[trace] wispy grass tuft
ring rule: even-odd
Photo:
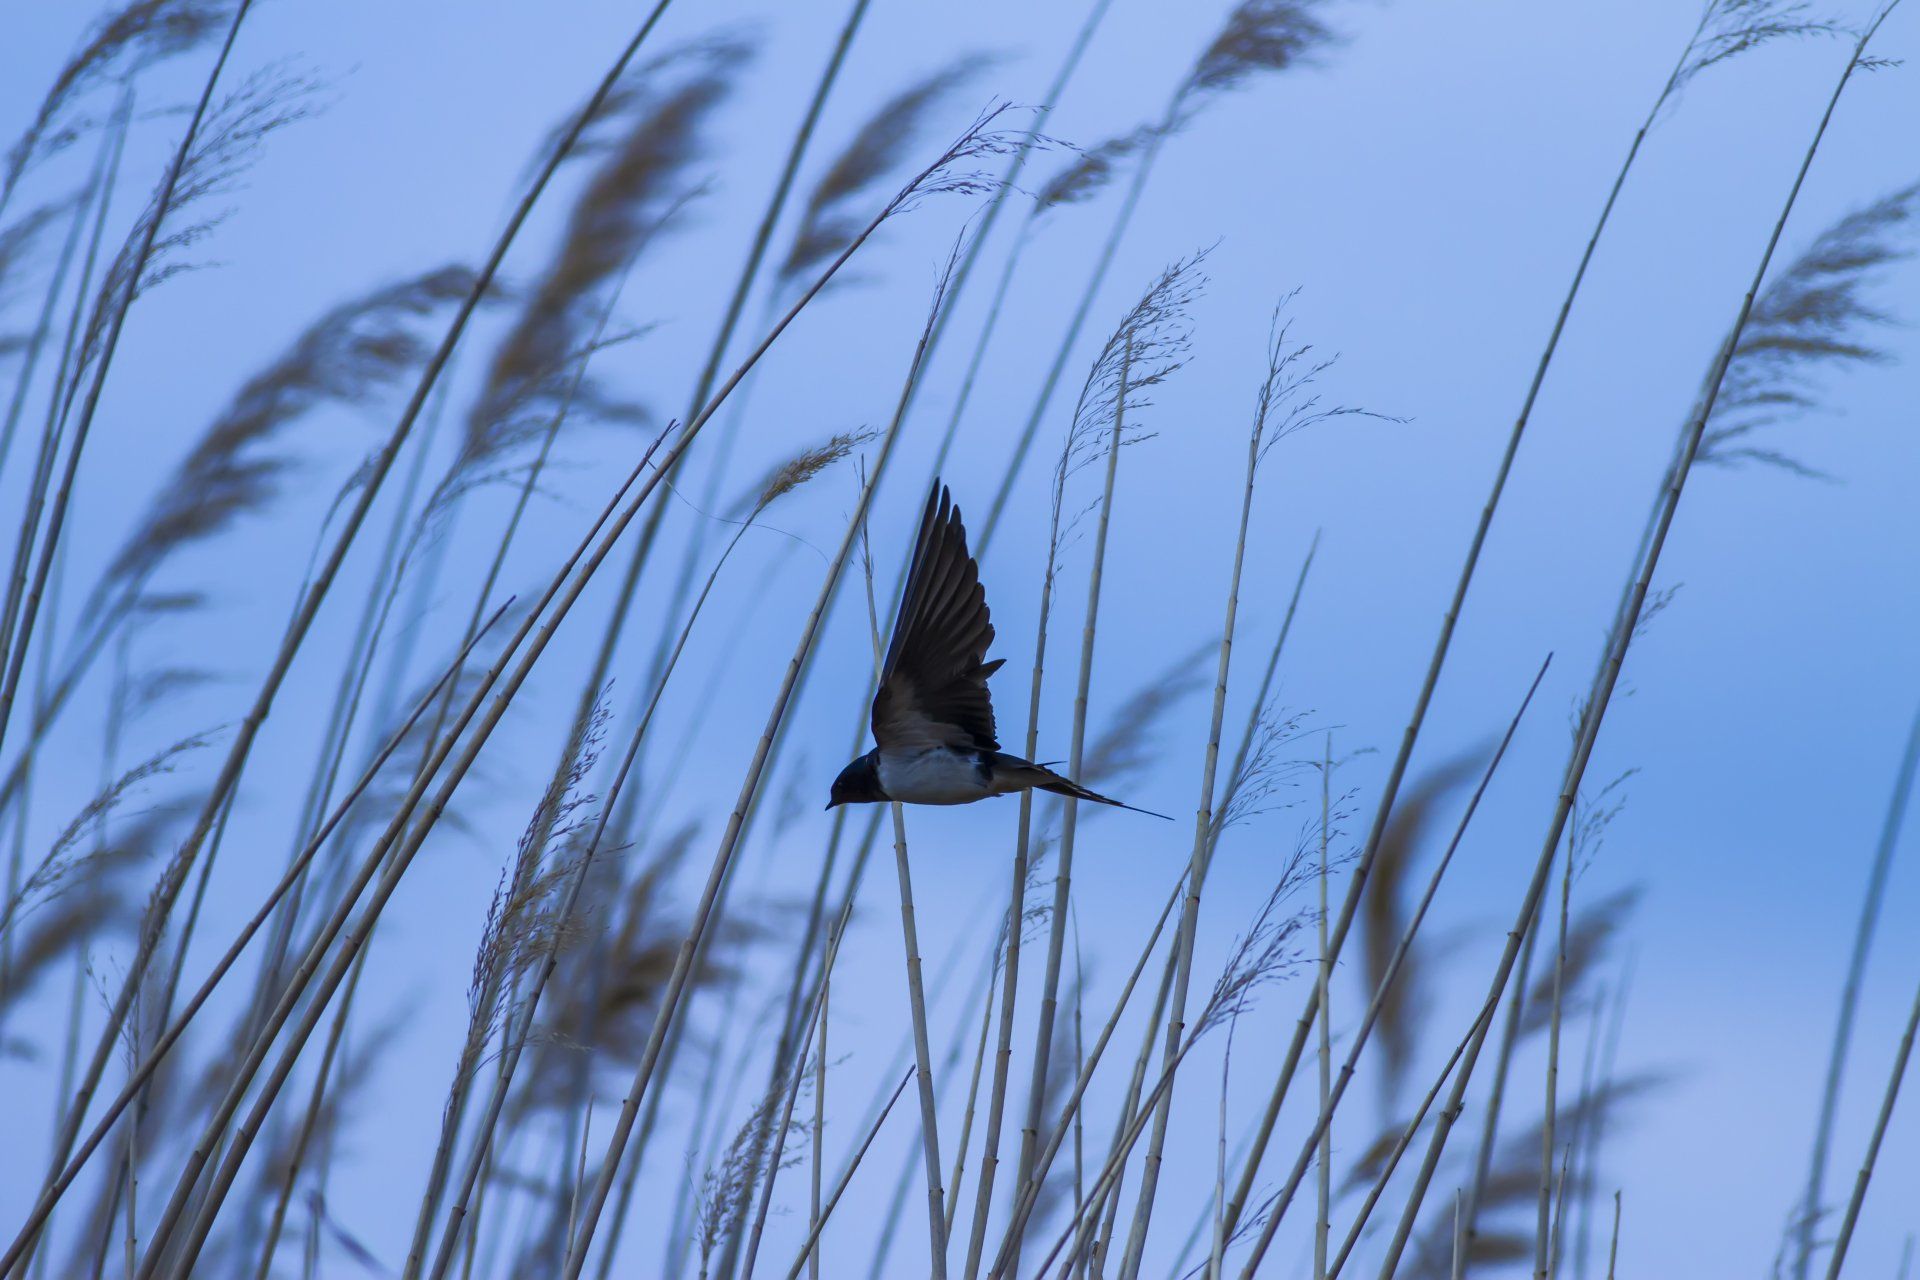
[[[1405,894],[1419,848],[1440,814],[1440,806],[1480,771],[1482,761],[1473,754],[1462,754],[1435,766],[1414,782],[1398,805],[1376,852],[1374,872],[1366,884],[1361,911],[1362,969],[1366,990],[1385,992],[1376,1034],[1380,1048],[1379,1097],[1383,1110],[1392,1111],[1413,1060],[1423,1002],[1421,978],[1427,967],[1417,963],[1403,964],[1397,982],[1383,989],[1382,982],[1406,922]]]
[[[1817,15],[1812,5],[1795,0],[1709,0],[1700,26],[1675,77],[1673,89],[1683,87],[1702,72],[1758,48],[1785,41],[1834,36],[1845,32],[1840,22]]]
[[[81,347],[78,366],[83,369],[105,356],[114,320],[142,296],[175,275],[206,265],[188,254],[208,239],[232,210],[208,204],[236,191],[269,137],[317,114],[322,83],[313,75],[290,64],[274,64],[253,73],[217,102],[212,102],[177,171],[170,174],[131,229],[103,279]],[[81,379],[76,375],[69,384],[77,389]]]
[[[1867,292],[1894,265],[1913,255],[1915,234],[1920,232],[1920,183],[1897,190],[1835,222],[1772,279],[1760,293],[1735,345],[1695,462],[1726,467],[1757,463],[1816,478],[1824,474],[1781,449],[1753,441],[1758,432],[1804,417],[1822,407],[1820,376],[1840,374],[1856,366],[1886,362],[1890,357],[1876,337],[1897,324],[1895,316],[1870,300]]]
[[[919,80],[882,103],[826,168],[802,207],[799,226],[774,276],[782,289],[789,287],[842,251],[867,220],[860,207],[877,186],[901,167],[938,111],[961,88],[990,65],[993,59],[981,54],[966,54]]]
[[[72,104],[110,77],[133,75],[156,62],[194,49],[218,32],[230,17],[230,4],[217,0],[135,0],[97,20],[79,47],[58,72],[27,127],[6,154],[4,181],[0,181],[0,207],[29,167],[73,142],[86,122],[65,118]]]
[[[615,402],[590,383],[569,377],[588,349],[608,291],[640,249],[672,224],[703,186],[692,170],[707,154],[704,132],[752,54],[751,46],[737,38],[703,41],[652,62],[642,88],[630,88],[618,111],[604,111],[596,123],[598,160],[573,208],[552,261],[529,290],[511,326],[495,348],[471,410],[456,472],[468,472],[489,464],[546,425],[565,398],[570,413],[622,422],[637,417],[638,407]]]
[[[1326,0],[1244,0],[1231,11],[1224,25],[1193,65],[1178,92],[1174,119],[1185,119],[1210,95],[1232,90],[1254,75],[1288,70],[1303,65],[1312,65],[1338,38],[1320,17]]]
[[[138,589],[165,559],[189,545],[222,535],[241,517],[259,514],[278,493],[297,461],[285,451],[263,453],[306,416],[327,405],[365,406],[419,368],[430,352],[417,327],[465,295],[473,285],[472,271],[449,265],[382,287],[337,305],[316,319],[283,354],[246,382],[185,458],[126,540],[95,592],[90,614],[110,596]]]
[[[1035,213],[1087,202],[1093,199],[1119,176],[1123,164],[1143,154],[1160,138],[1161,132],[1157,126],[1144,125],[1095,146],[1079,150],[1072,161],[1062,168],[1037,191],[1035,198]]]
[[[90,799],[57,835],[44,856],[0,910],[0,937],[8,933],[22,916],[80,882],[92,878],[94,861],[107,857],[111,847],[96,844],[91,854],[81,848],[83,842],[132,796],[153,779],[172,772],[182,756],[208,745],[208,735],[194,735],[172,744],[114,778],[104,789]]]

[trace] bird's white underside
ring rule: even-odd
[[[979,765],[977,752],[957,752],[947,747],[942,746],[913,751],[878,752],[877,771],[881,787],[888,798],[904,803],[931,805],[951,805],[971,803],[999,793],[991,785],[988,772]]]

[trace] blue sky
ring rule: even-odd
[[[1212,244],[1190,365],[1155,396],[1150,439],[1123,459],[1093,701],[1107,709],[1219,627],[1244,444],[1271,308],[1290,289],[1299,333],[1339,359],[1327,395],[1405,420],[1337,421],[1281,443],[1261,476],[1243,598],[1241,675],[1270,642],[1309,539],[1324,536],[1283,670],[1284,701],[1361,755],[1342,774],[1364,816],[1403,722],[1508,426],[1614,169],[1693,20],[1691,8],[1641,0],[1544,6],[1486,0],[1473,6],[1354,4],[1329,10],[1348,40],[1317,68],[1259,80],[1218,102],[1167,147],[1069,373],[1164,263]],[[1688,489],[1657,582],[1677,594],[1634,651],[1588,778],[1635,773],[1577,898],[1639,884],[1622,1067],[1671,1072],[1610,1143],[1603,1184],[1625,1189],[1622,1275],[1763,1274],[1800,1181],[1846,949],[1907,724],[1919,699],[1914,335],[1886,334],[1894,359],[1822,385],[1822,410],[1774,436],[1831,481],[1760,469],[1702,472]],[[1552,807],[1571,706],[1591,668],[1669,445],[1738,300],[1845,52],[1837,41],[1773,46],[1700,78],[1652,134],[1599,253],[1538,406],[1414,764],[1416,773],[1499,731],[1547,651],[1553,668],[1442,893],[1437,926],[1453,942],[1432,992],[1429,1053],[1442,1053],[1479,997]],[[143,300],[130,323],[77,499],[74,566],[110,555],[134,510],[246,375],[339,297],[445,260],[474,260],[491,241],[541,136],[589,88],[635,19],[634,5],[284,1],[248,21],[236,66],[294,56],[329,79],[326,112],[273,139],[194,271]],[[604,583],[548,654],[457,834],[441,838],[400,895],[378,941],[409,1029],[334,1181],[334,1211],[384,1256],[400,1255],[464,1012],[465,977],[486,899],[539,788],[609,599]],[[763,52],[717,121],[715,193],[626,289],[621,315],[659,329],[602,360],[608,379],[666,413],[679,412],[788,130],[840,18],[840,5],[679,1],[660,31],[662,44],[729,27],[758,33]],[[943,199],[886,228],[849,285],[810,310],[772,352],[754,383],[740,476],[834,430],[886,420],[962,202]],[[713,637],[667,708],[693,760],[666,804],[671,817],[725,809],[854,493],[843,471],[797,495],[752,539],[715,594]],[[281,505],[172,571],[215,597],[211,616],[155,634],[148,660],[191,658],[231,677],[136,734],[142,747],[240,714],[334,490],[391,419],[334,412],[309,427],[310,472]],[[1037,101],[1082,6],[874,0],[802,184],[886,94],[966,49],[1001,53],[922,144],[929,156],[990,96]],[[1115,202],[1057,212],[1027,255],[947,478],[965,509],[983,509]],[[1048,131],[1090,145],[1150,117],[1225,9],[1118,0]],[[1908,142],[1920,99],[1911,68],[1889,68],[1849,89],[1786,234],[1789,253],[1845,212],[1915,179]],[[317,656],[298,666],[243,793],[213,907],[237,919],[278,870],[303,776],[334,677]],[[1185,853],[1185,830],[1119,814],[1091,826],[1075,880],[1081,938],[1106,1000]],[[1863,1002],[1830,1186],[1851,1176],[1920,972],[1920,873],[1904,852],[1895,865]],[[911,815],[922,944],[932,963],[997,909],[1011,804]],[[1046,537],[1046,470],[1070,405],[1062,396],[984,573],[1008,669],[995,682],[1006,736],[1017,737]],[[905,1018],[889,883],[873,881],[833,999],[847,1097],[875,1086]],[[801,747],[774,781],[824,796],[867,676],[863,615],[844,607],[825,630],[823,669],[798,706]],[[873,519],[881,574],[903,557],[925,470],[987,298],[979,284],[962,301]],[[588,430],[562,444],[564,466],[508,571],[514,584],[542,578],[637,448],[633,436]],[[1231,836],[1210,894],[1204,961],[1217,966],[1312,807],[1305,793]],[[1891,1274],[1920,1202],[1920,1117],[1897,1112],[1850,1262],[1858,1275]],[[23,121],[87,16],[66,5],[15,7],[0,56],[0,120]],[[1127,798],[1167,813],[1192,813],[1206,716],[1197,699],[1172,723]],[[749,852],[743,885],[770,900],[794,900],[812,883],[825,817],[813,812]],[[1291,1026],[1298,986],[1274,990],[1237,1035],[1232,1098],[1257,1108],[1260,1066]],[[49,833],[90,794],[98,691],[58,746],[72,755],[35,807]],[[1041,754],[1065,755],[1076,625],[1057,627]],[[364,553],[322,619],[314,653],[341,651],[372,566]],[[428,625],[457,630],[479,565],[460,563]],[[1920,55],[1920,12],[1891,18],[1877,47],[1891,59]],[[561,224],[552,200],[508,268],[530,275]],[[1198,1172],[1153,1242],[1168,1258],[1205,1192]],[[149,173],[178,125],[171,115],[140,124],[131,151]],[[710,701],[696,705],[722,632],[751,619]],[[142,85],[149,103],[177,101],[201,75],[197,60]],[[909,1148],[903,1111],[867,1171],[881,1187]],[[1905,322],[1917,319],[1911,263],[1874,295]],[[47,1066],[0,1063],[11,1096],[46,1096]],[[1087,572],[1084,541],[1069,553],[1059,594],[1075,619]],[[1195,1124],[1170,1158],[1207,1170],[1211,1121]],[[20,1205],[32,1178],[30,1160],[0,1175],[0,1203]],[[1189,1114],[1210,1114],[1218,1062],[1210,1049]],[[770,1227],[769,1257],[786,1257],[798,1235],[792,1215]],[[497,526],[507,499],[493,492],[461,518]],[[1537,1110],[1538,1065],[1529,1057],[1515,1076]],[[681,505],[667,527],[682,539],[699,516]]]

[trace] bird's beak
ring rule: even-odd
[[[824,809],[828,811],[836,807],[836,802],[830,800]]]

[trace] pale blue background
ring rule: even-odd
[[[1337,6],[1349,42],[1320,70],[1255,81],[1169,145],[1090,328],[1103,330],[1163,263],[1217,240],[1191,367],[1159,394],[1152,440],[1123,463],[1095,701],[1108,708],[1218,626],[1245,429],[1273,300],[1298,285],[1299,332],[1341,358],[1328,393],[1410,421],[1341,423],[1283,443],[1262,480],[1242,616],[1244,673],[1269,641],[1309,536],[1326,531],[1285,670],[1286,700],[1373,754],[1351,769],[1364,813],[1407,710],[1511,416],[1615,165],[1693,20],[1692,6],[1640,1],[1545,4]],[[1642,883],[1623,1067],[1674,1073],[1611,1138],[1603,1186],[1625,1188],[1622,1276],[1764,1275],[1800,1181],[1846,949],[1899,749],[1919,693],[1914,337],[1906,330],[1887,339],[1907,362],[1858,371],[1830,389],[1835,408],[1776,437],[1836,483],[1765,471],[1701,473],[1688,491],[1659,578],[1680,595],[1634,653],[1589,778],[1640,769],[1581,896]],[[1534,419],[1414,767],[1436,763],[1502,725],[1544,651],[1560,656],[1443,894],[1438,927],[1457,940],[1428,1047],[1451,1041],[1482,985],[1554,799],[1569,708],[1593,661],[1671,435],[1731,314],[1844,51],[1826,43],[1774,47],[1703,78],[1655,133],[1621,203]],[[237,68],[294,54],[336,79],[326,115],[276,138],[203,256],[220,262],[143,300],[128,327],[83,476],[72,538],[76,573],[112,551],[132,510],[245,377],[337,298],[488,246],[540,137],[598,78],[640,5],[340,1],[264,5],[241,37]],[[563,630],[466,805],[472,833],[445,839],[415,870],[381,933],[377,1007],[414,1010],[332,1184],[333,1210],[384,1258],[399,1260],[465,1011],[462,995],[482,909],[544,775],[605,604]],[[679,411],[796,109],[843,14],[838,2],[776,6],[681,0],[659,43],[741,23],[759,27],[767,47],[719,120],[718,194],[626,290],[624,315],[663,326],[601,367],[665,414]],[[831,430],[886,419],[941,257],[965,209],[949,200],[890,227],[860,263],[870,282],[823,301],[774,350],[755,393],[748,449],[755,467]],[[131,751],[240,714],[332,491],[386,423],[333,411],[302,427],[313,474],[276,512],[174,567],[174,581],[213,588],[214,616],[158,632],[140,656],[207,663],[233,678],[136,733]],[[1009,55],[948,108],[939,133],[957,132],[990,94],[1033,102],[1083,13],[1081,4],[874,2],[803,183],[883,96],[965,48]],[[371,556],[363,547],[273,714],[236,816],[211,910],[232,920],[272,881]],[[719,813],[732,795],[822,566],[769,535],[750,541],[710,607],[732,617],[775,554],[787,565],[696,734],[673,812]],[[981,510],[1112,207],[1066,211],[1030,254],[968,421],[981,445],[947,470],[962,505]],[[1090,144],[1152,115],[1224,8],[1119,1],[1049,130]],[[1787,236],[1791,251],[1846,210],[1912,181],[1920,82],[1901,68],[1862,78],[1845,99]],[[1186,848],[1186,829],[1115,815],[1085,833],[1076,883],[1082,935],[1107,1000]],[[1920,875],[1910,850],[1896,864],[1864,1000],[1830,1188],[1849,1184],[1920,969]],[[984,939],[1014,813],[1007,805],[912,815],[923,946],[932,968],[959,936]],[[839,1096],[865,1098],[905,1022],[890,871],[878,866],[834,996]],[[1045,471],[1069,402],[1062,398],[985,574],[1009,670],[996,682],[1008,738],[1018,738],[1045,526]],[[983,278],[967,296],[875,517],[882,574],[893,572],[986,290]],[[831,658],[803,701],[803,792],[824,794],[867,674],[863,615],[844,609],[824,637]],[[1895,1114],[1849,1274],[1891,1275],[1920,1200],[1920,1098]],[[11,135],[90,15],[66,3],[10,6],[0,18],[0,120]],[[540,579],[635,447],[630,438],[580,433],[565,445],[564,502],[543,506],[508,577]],[[1210,973],[1305,819],[1306,808],[1271,815],[1234,837],[1210,891]],[[1217,1046],[1201,1059],[1153,1245],[1170,1251],[1205,1195]],[[0,1177],[0,1205],[21,1207],[36,1178],[49,1067],[5,1062],[0,1076],[22,1152]],[[809,809],[796,830],[752,850],[742,886],[790,900],[810,885],[825,821]],[[1190,814],[1205,714],[1194,700],[1131,799]],[[1064,755],[1085,546],[1066,568],[1042,752]],[[1300,993],[1279,990],[1238,1034],[1234,1098],[1252,1108]],[[58,741],[72,762],[35,807],[50,832],[92,790],[97,695]],[[852,497],[848,473],[833,474],[771,521],[830,551]],[[855,1188],[876,1205],[912,1139],[908,1099]],[[804,1180],[789,1175],[765,1257],[785,1261],[804,1225]],[[547,202],[509,270],[536,271],[565,204]],[[1884,28],[1883,55],[1920,55],[1920,14],[1907,8]],[[148,102],[189,93],[204,63],[194,58],[143,85]],[[143,123],[130,152],[149,175],[178,125]],[[1877,295],[1908,320],[1920,315],[1910,266]],[[458,627],[471,575],[449,579],[435,627]],[[706,672],[698,656],[669,708],[684,726]],[[657,1242],[634,1229],[632,1275],[651,1275]],[[917,1256],[921,1221],[910,1207],[895,1265]],[[1514,1086],[1534,1115],[1540,1073],[1529,1059]],[[829,1248],[861,1257],[860,1226],[846,1223]],[[497,493],[469,510],[472,531],[505,510]],[[1374,1128],[1346,1121],[1354,1150]]]

